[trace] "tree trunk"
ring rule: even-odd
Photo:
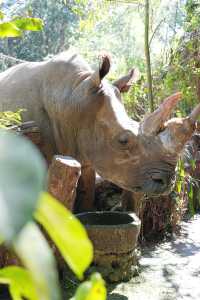
[[[151,64],[150,52],[149,45],[149,0],[145,0],[145,50],[146,64],[147,76],[148,92],[148,96],[150,104],[150,109],[152,113],[154,109],[153,93],[152,84]]]

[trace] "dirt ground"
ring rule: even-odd
[[[149,246],[143,249],[141,260],[140,258],[141,271],[140,275],[134,278],[130,281],[126,283],[122,283],[115,286],[110,286],[109,291],[108,300],[178,300],[182,299],[187,300],[200,300],[200,215],[196,215],[192,220],[182,223],[182,227],[180,236],[176,236],[171,240],[155,246]]]

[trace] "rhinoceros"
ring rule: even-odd
[[[24,121],[34,120],[39,127],[45,144],[43,151],[49,161],[54,154],[70,155],[82,163],[82,187],[85,187],[84,204],[85,209],[89,210],[93,205],[95,171],[106,179],[128,191],[141,192],[148,194],[162,194],[167,190],[174,176],[177,159],[185,143],[191,136],[195,128],[195,122],[200,112],[200,105],[195,108],[187,118],[175,118],[168,120],[172,110],[180,99],[182,94],[177,93],[165,99],[155,111],[145,117],[143,121],[139,123],[131,119],[127,114],[121,99],[121,93],[127,91],[135,80],[135,72],[133,68],[127,75],[111,83],[104,79],[110,69],[110,56],[104,55],[98,69],[94,72],[80,55],[69,51],[60,54],[47,61],[41,62],[26,62],[10,68],[0,74],[0,111],[10,110],[14,111],[20,108],[25,108]]]

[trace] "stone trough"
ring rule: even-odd
[[[93,267],[102,274],[107,281],[112,282],[127,281],[134,275],[137,264],[137,256],[136,251],[137,241],[140,229],[140,225],[141,223],[138,217],[134,213],[116,212],[104,212],[91,212],[81,213],[76,215],[85,227],[92,242],[94,247],[94,256]]]

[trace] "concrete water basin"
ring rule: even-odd
[[[137,241],[140,229],[140,225],[141,223],[139,219],[134,213],[116,212],[109,212],[87,212],[76,215],[85,227],[92,242],[94,247],[94,266],[96,270],[100,271],[105,279],[111,282],[115,282],[129,280],[135,272],[135,268],[137,264],[137,258],[136,251]]]

